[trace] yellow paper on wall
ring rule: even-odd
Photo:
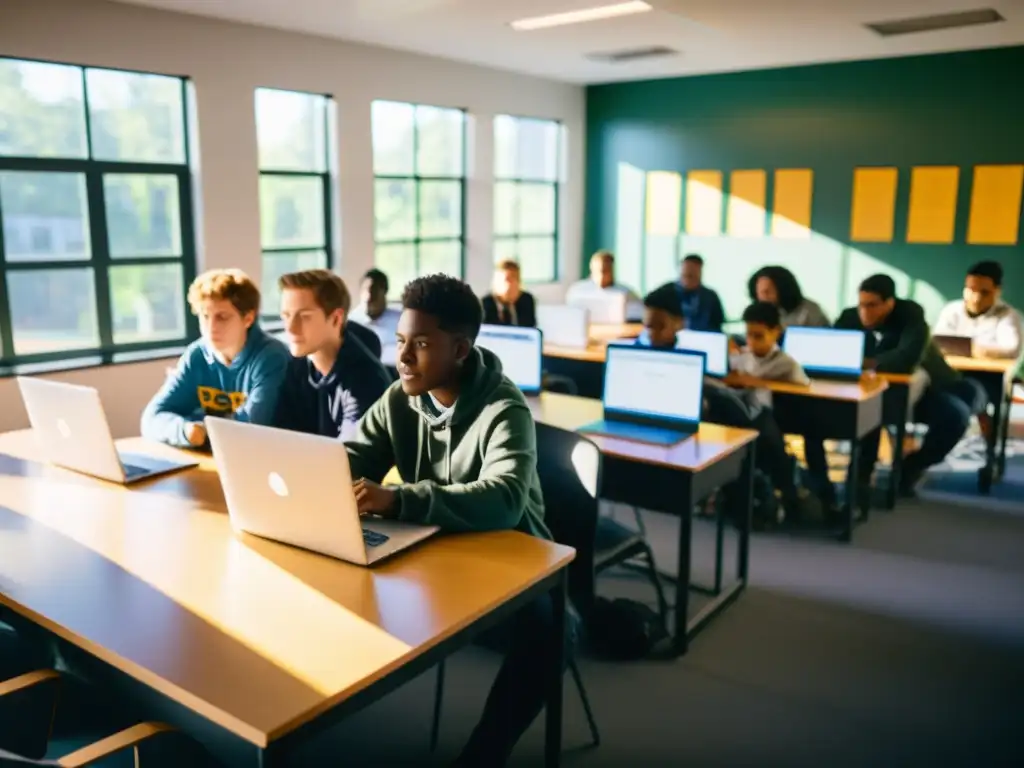
[[[647,174],[646,185],[646,231],[650,234],[677,236],[680,231],[682,188],[682,179],[680,174],[666,171],[652,171]]]
[[[858,168],[854,170],[853,187],[853,198],[851,211],[850,240],[856,242],[889,242],[893,241],[896,196],[898,180],[898,172],[896,168],[887,167],[883,168]]]
[[[1022,191],[1024,184],[1024,165],[981,165],[975,167],[967,236],[968,244],[993,245],[1017,245],[1021,213]]]
[[[775,237],[790,238],[808,238],[810,234],[813,188],[813,171],[809,169],[781,169],[774,172],[774,201],[771,232]]]
[[[765,208],[766,194],[766,172],[762,170],[737,170],[730,174],[729,196],[727,210],[727,231],[730,236],[741,237],[762,237],[765,233],[766,212]]]
[[[923,166],[913,168],[911,174],[911,184],[906,239],[908,243],[950,244],[954,241],[959,177],[959,167]]]
[[[691,171],[687,174],[686,193],[686,233],[696,235],[716,235],[721,233],[722,207],[722,186],[723,174],[719,171],[701,171]]]

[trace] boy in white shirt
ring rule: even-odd
[[[591,258],[589,265],[590,277],[573,283],[567,291],[565,303],[571,305],[576,301],[592,297],[626,294],[626,322],[639,321],[643,315],[643,302],[631,289],[615,282],[615,274],[614,255],[607,251],[597,251]]]
[[[1001,288],[1003,277],[1003,269],[1000,263],[995,261],[982,261],[972,266],[967,272],[962,300],[951,302],[942,311],[933,329],[933,335],[941,335],[967,337],[972,339],[972,354],[976,357],[1014,359],[1020,356],[1022,345],[1021,317],[1017,311],[1001,300]]]
[[[378,269],[374,268],[365,272],[360,285],[360,303],[349,313],[349,320],[354,321],[372,330],[380,338],[382,349],[381,360],[387,366],[393,366],[395,361],[397,323],[402,311],[388,306],[387,301],[389,290],[389,282],[386,274]]]

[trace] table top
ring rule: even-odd
[[[586,348],[567,347],[551,344],[545,344],[543,350],[545,356],[599,363],[604,364],[606,357],[606,348],[609,342],[620,339],[629,339],[636,338],[643,330],[643,325],[639,323],[627,323],[625,324],[590,324],[589,329],[589,342]]]
[[[877,377],[865,377],[858,381],[841,381],[814,379],[807,385],[761,379],[731,373],[722,381],[727,385],[740,388],[763,388],[772,392],[845,402],[863,402],[881,395],[886,389],[888,385],[884,379]]]
[[[0,603],[259,747],[323,713],[568,564],[575,555],[571,549],[515,532],[438,536],[371,569],[233,531],[212,457],[200,456],[200,467],[140,483],[130,489],[42,463],[31,431],[0,434]],[[183,452],[137,439],[118,442],[123,450],[163,457],[181,457]]]
[[[589,325],[588,335],[591,340],[597,342],[607,342],[618,339],[629,338],[637,338],[643,331],[643,323],[603,324],[593,323]]]
[[[756,431],[703,423],[694,436],[672,446],[663,446],[590,434],[585,435],[608,456],[690,472],[696,472],[708,467],[758,438]],[[603,418],[603,406],[600,400],[575,396],[544,392],[537,398],[528,399],[535,421],[572,431]]]
[[[1018,366],[1017,359],[964,357],[958,356],[946,356],[946,361],[953,369],[963,372],[975,372],[999,374],[1005,374],[1015,371]]]

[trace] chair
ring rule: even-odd
[[[382,355],[382,343],[377,333],[355,321],[350,321],[346,323],[346,333],[351,333],[356,338],[379,360]]]
[[[546,521],[555,541],[574,548],[577,554],[568,570],[568,595],[577,611],[586,619],[594,603],[595,591],[595,542],[599,525],[598,500],[601,478],[602,455],[594,443],[578,434],[537,423],[538,469],[545,505]],[[570,653],[568,667],[580,696],[591,734],[593,747],[600,745],[600,735],[577,663]],[[444,687],[445,665],[443,661],[438,664],[430,747],[434,752],[438,741]]]
[[[155,722],[139,723],[54,760],[45,760],[56,715],[61,675],[54,670],[37,670],[0,682],[0,768],[27,766],[62,766],[66,768],[82,768],[97,764],[127,750],[132,750],[135,765],[142,768],[159,764],[170,766],[202,764],[201,748],[171,726]]]

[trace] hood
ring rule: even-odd
[[[248,331],[246,343],[240,353],[227,367],[231,369],[243,368],[271,339],[255,321]],[[207,363],[212,364],[219,361],[214,350],[208,343],[206,339],[201,338],[201,348]]]
[[[409,399],[410,405],[430,427],[441,427],[448,423],[453,426],[473,420],[480,411],[491,399],[494,393],[504,381],[501,363],[497,356],[489,350],[474,346],[466,360],[462,386],[454,408],[446,414],[438,416],[428,394]]]

